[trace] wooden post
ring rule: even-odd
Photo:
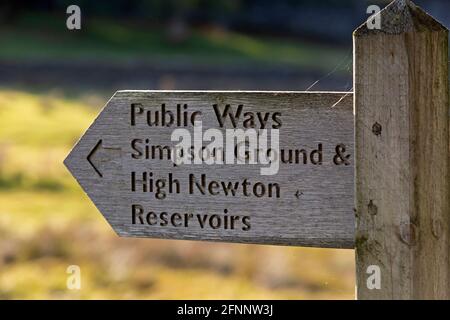
[[[450,299],[450,233],[449,118],[448,73],[448,30],[411,2],[403,0],[396,0],[381,12],[381,30],[370,30],[366,24],[357,29],[354,34],[355,133],[356,157],[355,179],[356,183],[356,229],[357,297],[361,299]]]

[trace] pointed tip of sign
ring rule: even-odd
[[[356,29],[353,34],[355,37],[359,37],[373,35],[381,33],[388,34],[400,34],[408,32],[420,32],[429,31],[433,32],[438,31],[448,31],[448,29],[426,12],[411,1],[407,0],[395,0],[378,13],[379,27],[371,24],[369,20]]]
[[[71,150],[68,155],[67,155],[63,161],[63,163],[67,170],[71,173],[72,173],[71,167],[71,163],[70,161],[72,150]]]

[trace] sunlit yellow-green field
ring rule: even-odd
[[[69,97],[57,92],[33,93],[0,89],[0,299],[40,298],[69,299],[75,298],[166,299],[354,299],[354,251],[242,245],[144,239],[125,239],[117,236],[61,163],[71,147],[87,128],[105,101],[104,97],[94,96]],[[70,290],[67,286],[68,277],[67,268],[72,265],[79,266],[81,271],[81,290]]]

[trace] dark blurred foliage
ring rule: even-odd
[[[4,22],[12,24],[23,14],[32,12],[59,13],[64,12],[68,5],[74,4],[79,5],[85,18],[101,17],[108,18],[133,20],[155,25],[186,25],[191,26],[214,25],[242,32],[289,37],[304,37],[317,40],[322,40],[342,43],[348,40],[348,30],[352,30],[367,17],[366,10],[369,5],[374,4],[385,6],[390,0],[214,0],[115,0],[103,1],[81,0],[2,0],[0,4],[0,19]],[[444,23],[450,21],[450,0],[416,0],[415,2],[429,11]]]
[[[0,16],[4,22],[11,24],[22,15],[31,12],[59,13],[65,11],[68,5],[75,4],[81,7],[84,18],[100,17],[133,20],[150,24],[163,25],[175,22],[179,25],[184,24],[192,26],[215,25],[225,28],[239,31],[289,37],[296,37],[301,36],[318,39],[335,41],[339,42],[348,37],[348,31],[355,27],[365,16],[366,7],[370,4],[386,4],[388,0],[327,0],[323,1],[311,0],[184,0],[113,0],[107,1],[77,0],[2,0],[0,7]],[[333,24],[333,32],[330,32],[330,24]]]

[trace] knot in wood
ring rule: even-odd
[[[442,233],[442,224],[440,220],[438,219],[432,219],[432,233],[436,239],[439,239],[441,237]]]
[[[381,135],[382,130],[382,126],[378,122],[374,122],[376,123],[372,126],[372,132],[377,136]]]
[[[417,227],[412,223],[402,223],[399,228],[400,238],[403,242],[409,246],[413,246],[415,245],[417,241],[418,231]]]
[[[374,216],[375,215],[378,213],[378,209],[376,205],[373,202],[373,200],[370,200],[368,206],[368,210],[369,214]]]

